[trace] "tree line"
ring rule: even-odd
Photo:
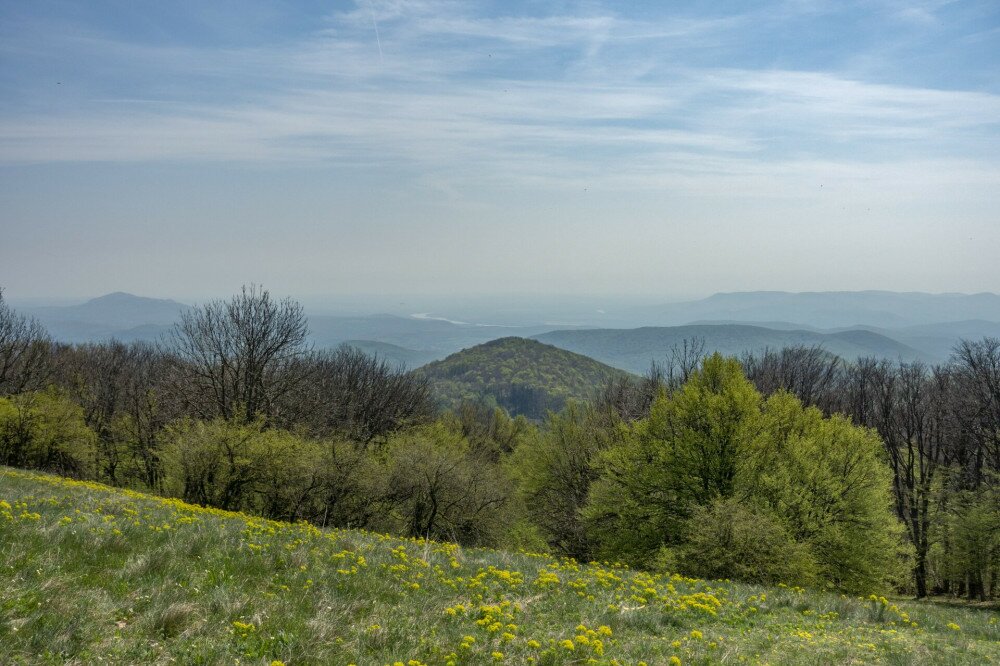
[[[1000,340],[960,342],[950,362],[939,366],[868,359],[847,363],[817,348],[789,348],[732,359],[706,355],[699,341],[687,341],[641,379],[614,377],[591,404],[572,403],[536,424],[474,400],[449,411],[438,410],[426,379],[351,348],[315,350],[307,342],[307,321],[300,305],[251,286],[233,297],[186,311],[170,335],[158,344],[109,342],[80,345],[53,343],[40,325],[10,309],[0,294],[0,464],[33,468],[171,495],[200,504],[327,526],[362,528],[483,545],[548,551],[581,559],[610,559],[701,576],[816,585],[855,591],[902,589],[918,595],[949,594],[981,599],[996,595],[1000,549]]]

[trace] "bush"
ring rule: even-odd
[[[484,459],[472,455],[468,441],[460,433],[438,422],[431,425],[418,427],[393,435],[386,444],[384,458],[390,500],[393,507],[391,529],[411,536],[478,544],[495,544],[501,539],[506,527],[505,508],[510,489],[499,467]]]
[[[282,430],[264,430],[260,421],[248,425],[235,421],[180,421],[167,429],[162,453],[165,471],[164,490],[188,502],[230,510],[245,510],[271,517],[296,519],[306,517],[322,492],[321,471],[325,463],[323,445]]]
[[[519,444],[507,463],[508,473],[517,481],[517,499],[525,514],[538,528],[538,534],[555,553],[587,560],[592,552],[592,545],[581,517],[592,482],[598,477],[592,464],[596,455],[609,446],[613,435],[598,422],[595,414],[584,407],[571,403],[563,412],[549,414],[544,430],[534,432]]]
[[[77,478],[91,478],[95,470],[96,436],[85,424],[82,409],[55,388],[44,391],[20,394],[0,399],[0,464],[39,469]]]
[[[679,571],[686,575],[710,579],[731,578],[743,581],[773,585],[780,582],[802,585],[814,583],[817,571],[817,564],[807,545],[796,542],[783,522],[760,509],[748,506],[740,500],[730,498],[717,500],[707,507],[696,507],[686,525],[686,539],[682,545],[674,549],[664,549],[659,558],[657,568]]]

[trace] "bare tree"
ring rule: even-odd
[[[49,361],[51,342],[45,328],[35,320],[21,315],[10,308],[3,298],[3,291],[0,287],[0,395],[8,395],[41,388],[45,385],[49,377]]]
[[[956,347],[953,354],[953,362],[956,366],[961,393],[974,409],[965,409],[967,423],[974,436],[974,445],[966,460],[965,471],[969,485],[976,487],[983,482],[987,469],[1000,473],[1000,338],[987,338],[977,341],[962,340]]]
[[[696,337],[683,339],[680,344],[672,345],[666,371],[666,382],[671,390],[683,385],[700,366],[706,354],[705,349],[706,344],[704,338]]]
[[[216,301],[185,312],[170,336],[170,349],[177,356],[175,389],[187,408],[202,418],[238,419],[248,423],[260,416],[271,417],[281,399],[301,383],[309,366],[297,362],[310,352],[306,341],[307,323],[301,304],[287,298],[276,302],[266,289],[253,285],[227,301]]]
[[[930,504],[934,481],[940,466],[945,462],[946,442],[944,437],[947,427],[948,414],[936,408],[947,399],[938,392],[940,385],[921,363],[900,363],[892,374],[886,373],[882,376],[882,398],[877,427],[884,441],[893,473],[897,512],[907,529],[916,553],[914,576],[918,598],[927,596],[927,560],[930,544]]]
[[[125,482],[120,467],[127,465],[127,474],[137,474],[149,487],[155,487],[159,476],[158,445],[157,436],[169,421],[180,414],[168,399],[166,387],[170,359],[153,345],[142,342],[126,343],[111,341],[102,343],[56,347],[54,362],[56,378],[82,408],[86,424],[97,434],[102,478],[114,484]]]
[[[835,411],[837,404],[836,390],[841,362],[838,357],[825,351],[821,346],[791,346],[777,351],[766,349],[759,355],[746,354],[741,361],[746,375],[765,396],[780,390],[786,390],[797,396],[804,404],[817,406],[826,413]]]
[[[653,361],[645,375],[638,379],[623,374],[614,376],[607,380],[596,400],[597,413],[603,415],[630,423],[640,419],[648,417],[653,403],[657,397],[668,389],[667,372],[660,363]]]
[[[336,434],[364,444],[410,425],[427,422],[432,419],[436,411],[427,379],[418,373],[412,373],[353,347],[345,345],[335,350],[313,353],[297,359],[291,368],[292,374],[305,378],[280,401],[279,418],[284,425],[305,424],[318,436]]]

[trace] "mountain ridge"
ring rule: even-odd
[[[593,358],[608,365],[634,373],[641,373],[648,369],[651,363],[668,361],[673,348],[687,340],[699,339],[705,341],[705,352],[739,356],[747,352],[758,353],[767,349],[779,349],[786,346],[820,346],[829,352],[850,360],[862,356],[897,357],[907,360],[923,360],[925,355],[918,350],[871,331],[855,330],[826,334],[805,330],[779,330],[746,324],[660,327],[652,326],[630,329],[591,329],[571,331],[553,331],[536,336],[534,339]]]
[[[897,292],[877,290],[861,291],[827,291],[805,292],[771,291],[719,292],[703,299],[631,309],[629,314],[659,325],[681,325],[701,320],[729,320],[745,322],[766,321],[783,321],[819,328],[851,327],[868,325],[888,328],[973,319],[1000,321],[1000,295],[989,291],[966,294],[952,292],[937,294],[922,292]]]

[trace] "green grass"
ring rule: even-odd
[[[470,549],[354,531],[320,531],[310,526],[277,523],[92,484],[0,468],[0,664],[72,663],[289,664],[499,663],[514,664],[668,664],[673,656],[685,664],[731,663],[810,664],[882,663],[895,664],[1000,663],[1000,625],[993,611],[888,600],[868,600],[785,587],[769,588],[642,573],[608,565],[580,565],[543,556]]]

